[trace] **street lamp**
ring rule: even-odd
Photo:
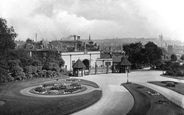
[[[127,75],[127,85],[129,83],[128,76],[129,67],[127,65],[126,69]]]

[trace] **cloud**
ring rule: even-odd
[[[92,38],[100,39],[104,38],[127,37],[156,37],[160,34],[163,33],[164,36],[175,38],[179,40],[182,40],[184,28],[184,21],[183,23],[184,15],[181,13],[184,9],[181,4],[181,0],[174,2],[170,0],[161,0],[163,1],[155,0],[115,0],[0,0],[0,16],[8,20],[8,24],[13,26],[15,30],[19,35],[17,39],[25,40],[29,37],[33,39],[36,32],[38,35],[38,39],[46,39],[50,40],[59,39],[71,35],[75,34],[80,35],[82,39],[88,38],[89,34],[91,34]]]

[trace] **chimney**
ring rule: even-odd
[[[77,40],[80,40],[80,36],[77,36]]]
[[[87,54],[86,43],[84,41],[84,54]]]
[[[35,35],[35,42],[37,42],[37,32]]]
[[[76,35],[73,35],[74,39],[75,42],[76,40]]]
[[[109,46],[109,51],[112,52],[112,48],[113,47]]]

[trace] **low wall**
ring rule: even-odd
[[[148,83],[138,83],[141,85],[145,86],[158,92],[164,96],[169,100],[179,106],[183,108],[184,108],[184,95],[178,93],[174,91],[163,87]]]

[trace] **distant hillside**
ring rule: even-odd
[[[160,39],[156,38],[115,38],[111,39],[100,39],[92,40],[95,42],[100,45],[100,49],[108,49],[106,48],[110,46],[114,47],[118,46],[122,46],[122,44],[128,44],[137,42],[141,42],[143,45],[150,41],[154,42],[155,44],[159,46],[166,47],[169,45],[172,45],[183,46],[184,44],[183,42],[171,40],[163,40],[161,41]],[[89,40],[85,40],[83,41],[87,41]]]

